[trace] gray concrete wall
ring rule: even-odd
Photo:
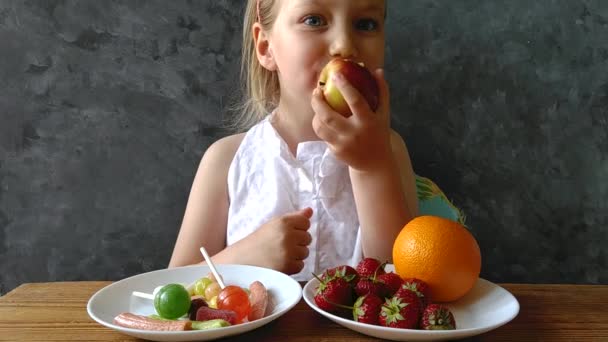
[[[0,0],[0,293],[4,293],[24,282],[71,280],[114,280],[166,266],[179,228],[192,178],[205,148],[227,133],[221,125],[238,85],[242,1],[34,1]],[[464,211],[483,252],[482,277],[497,282],[530,282],[607,283],[608,156],[608,2],[600,0],[464,1],[407,0],[390,2],[387,29],[387,75],[391,86],[394,126],[408,144],[416,173],[433,178]]]

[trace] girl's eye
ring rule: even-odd
[[[321,26],[325,24],[324,20],[319,16],[315,15],[312,15],[305,17],[303,21],[304,23],[305,24],[311,26]]]
[[[356,21],[355,25],[356,29],[366,31],[372,31],[377,30],[379,25],[377,21],[373,19],[368,18],[366,19],[361,19]]]

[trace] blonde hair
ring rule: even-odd
[[[276,15],[273,10],[276,0],[248,0],[245,10],[242,39],[242,49],[240,77],[243,88],[243,98],[235,108],[235,114],[230,125],[234,130],[245,130],[261,120],[278,104],[280,92],[277,73],[268,70],[261,65],[257,58],[252,28],[255,22],[260,22],[262,27],[265,31],[271,31]]]

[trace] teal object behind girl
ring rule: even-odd
[[[435,182],[428,178],[416,175],[417,194],[419,201],[419,215],[431,215],[443,217],[460,223],[465,226],[465,214],[449,200],[442,190],[437,185]]]

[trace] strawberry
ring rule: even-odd
[[[356,268],[357,272],[361,278],[367,277],[371,277],[375,275],[385,274],[384,265],[379,260],[372,258],[365,258],[359,262]]]
[[[428,330],[453,330],[456,328],[456,324],[453,315],[447,307],[437,304],[429,304],[424,310],[421,321],[420,325],[421,329]]]
[[[347,265],[343,265],[328,269],[322,274],[321,279],[327,281],[334,277],[341,277],[346,279],[348,283],[356,284],[359,278],[357,271],[352,267]]]
[[[381,298],[385,298],[387,294],[387,287],[385,283],[378,281],[374,277],[370,278],[360,278],[358,282],[356,283],[354,288],[355,292],[358,296],[363,296],[370,293],[375,295]]]
[[[389,297],[393,296],[401,286],[403,282],[402,278],[394,272],[389,272],[384,274],[377,276],[377,280],[386,284],[386,296]]]
[[[412,291],[412,296],[406,298],[395,296],[387,299],[383,305],[379,317],[379,321],[380,325],[390,327],[406,329],[415,329],[418,325],[420,310],[419,301],[416,295]]]
[[[372,294],[366,294],[368,295],[361,296],[356,300],[353,309],[353,319],[358,322],[376,325],[380,324],[379,323],[379,316],[383,302],[382,298]]]
[[[421,300],[421,305],[423,310],[427,306],[428,302],[429,294],[429,288],[427,284],[423,281],[419,279],[415,278],[404,278],[401,288],[408,289],[415,292]]]
[[[342,308],[337,305],[350,306],[353,301],[353,293],[352,286],[343,278],[333,278],[328,281],[321,281],[317,288],[314,298],[316,305],[320,308],[328,312],[336,312],[341,311]]]
[[[415,292],[408,289],[402,288],[400,288],[395,294],[393,297],[397,297],[402,299],[403,301],[414,304],[418,307],[418,312],[421,314],[423,310],[421,303],[419,298]]]

